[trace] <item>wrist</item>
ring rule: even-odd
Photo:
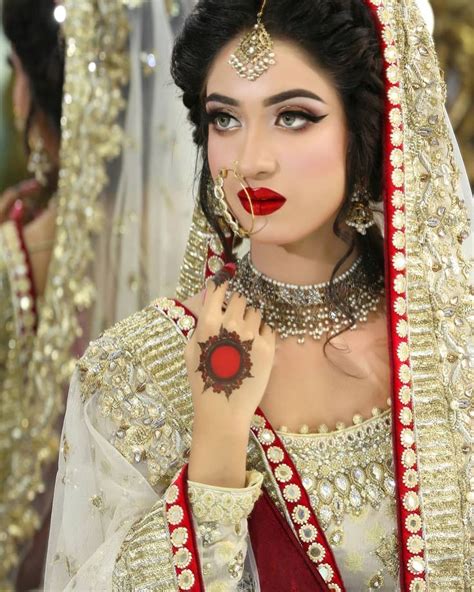
[[[249,430],[236,430],[234,425],[228,425],[218,422],[216,426],[211,423],[198,425],[195,423],[193,427],[192,443],[189,460],[189,479],[196,482],[221,487],[241,488],[245,486],[247,448],[249,439]]]

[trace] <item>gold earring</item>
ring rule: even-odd
[[[27,166],[27,170],[34,175],[40,185],[45,186],[48,184],[48,175],[52,169],[52,165],[48,154],[45,148],[44,142],[39,134],[35,134],[33,138],[29,140],[30,152]]]
[[[251,30],[243,36],[235,52],[230,56],[229,63],[236,71],[240,77],[253,81],[260,77],[272,65],[276,64],[275,55],[273,49],[273,41],[262,22],[263,13],[266,5],[267,0],[263,0],[260,11],[257,16],[257,22]]]
[[[370,209],[369,204],[370,197],[367,191],[360,188],[361,187],[356,187],[351,199],[351,206],[348,214],[346,220],[347,225],[354,228],[359,234],[366,235],[367,229],[374,225],[375,221],[372,210]]]

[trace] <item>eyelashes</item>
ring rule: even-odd
[[[232,128],[218,128],[216,124],[219,119],[225,119],[237,121],[235,117],[229,113],[218,109],[208,111],[204,111],[204,123],[208,126],[213,125],[219,130],[229,129],[233,129],[237,126],[233,126]]]
[[[306,129],[310,125],[318,123],[327,117],[327,114],[318,116],[307,111],[299,109],[289,109],[279,113],[276,118],[276,122],[282,121],[286,121],[286,125],[278,125],[283,129],[295,131]],[[205,125],[213,125],[217,132],[223,132],[240,127],[240,123],[236,117],[228,112],[217,108],[209,111],[205,111],[203,116]],[[234,122],[238,125],[226,125],[225,122],[229,124]],[[219,125],[219,119],[221,120]],[[293,125],[295,123],[298,125]]]

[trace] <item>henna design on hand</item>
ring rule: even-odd
[[[212,336],[204,343],[199,342],[201,352],[199,365],[197,369],[201,374],[204,384],[203,392],[209,388],[218,393],[224,392],[228,400],[234,390],[238,389],[245,378],[252,377],[250,372],[252,365],[250,354],[254,340],[242,341],[236,332],[229,332],[222,325],[219,334]]]

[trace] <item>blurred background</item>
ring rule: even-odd
[[[448,109],[462,152],[472,186],[474,186],[474,17],[474,0],[431,0],[435,16],[435,41],[442,68],[445,74],[448,85]],[[11,70],[7,62],[8,46],[0,29],[0,192],[26,176],[26,165],[21,136],[14,128],[11,100]]]

